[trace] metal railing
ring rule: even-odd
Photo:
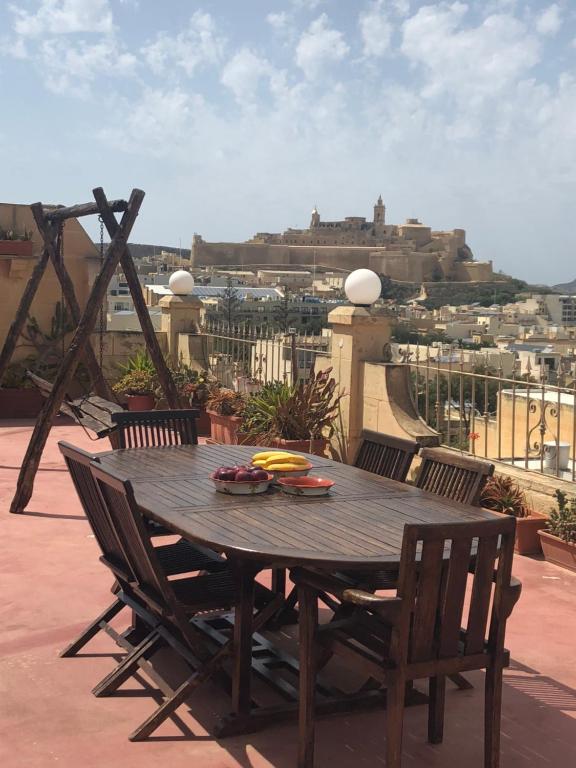
[[[535,377],[529,363],[521,375],[518,360],[510,365],[511,370],[504,371],[504,358],[495,349],[489,352],[415,347],[401,349],[401,361],[410,367],[414,401],[422,419],[440,434],[442,444],[490,459],[495,459],[515,466],[572,481],[576,481],[576,388],[573,375],[564,369],[551,373],[541,365]]]
[[[208,321],[201,329],[205,342],[205,349],[204,353],[208,370],[225,386],[244,392],[256,391],[262,384],[274,381],[292,381],[307,380],[316,367],[317,360],[330,357],[330,336],[298,334],[292,331],[285,333],[279,333],[267,326],[246,328],[233,326],[223,323]]]

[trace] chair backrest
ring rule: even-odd
[[[497,519],[466,523],[405,525],[397,594],[403,601],[397,649],[404,655],[404,662],[415,663],[483,653],[487,641],[489,650],[495,650],[499,637],[502,641],[507,614],[503,606],[510,583],[514,548],[515,518],[510,515]],[[469,585],[469,607],[464,599]],[[472,561],[474,574],[470,574]]]
[[[355,460],[354,466],[382,476],[402,482],[405,481],[412,462],[413,456],[418,453],[419,447],[416,442],[366,430],[362,432],[362,442]]]
[[[61,440],[58,444],[63,456],[82,506],[103,556],[103,561],[114,573],[116,577],[128,581],[133,581],[133,575],[120,540],[113,525],[93,477],[90,468],[91,463],[97,462],[99,457]]]
[[[157,554],[151,540],[151,536],[136,502],[131,483],[103,469],[97,462],[93,462],[90,467],[93,479],[99,490],[108,513],[120,540],[141,593],[149,600],[155,609],[174,608],[175,604],[174,593],[158,560]]]
[[[492,476],[495,468],[492,463],[479,459],[436,448],[424,448],[420,454],[422,462],[419,468],[415,484],[419,488],[458,502],[479,506],[481,494],[488,477]]]
[[[198,441],[196,422],[199,411],[192,409],[182,410],[150,411],[137,412],[125,411],[112,414],[112,422],[117,425],[117,435],[120,448],[127,448],[178,445],[197,445]]]

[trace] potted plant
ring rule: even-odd
[[[546,518],[536,515],[527,502],[525,493],[511,477],[504,475],[496,475],[488,479],[481,496],[481,505],[486,508],[499,513],[516,517],[515,551],[520,555],[538,554],[541,550],[540,540],[537,532],[546,525]]]
[[[0,255],[5,255],[21,257],[31,257],[33,253],[32,233],[26,230],[22,234],[11,230],[6,230],[0,227]]]
[[[218,443],[231,444],[238,444],[239,440],[238,434],[242,425],[243,420],[242,416],[246,403],[246,396],[227,388],[218,386],[213,387],[207,400],[206,411],[210,419],[211,439]]]
[[[197,424],[198,434],[203,436],[211,434],[210,419],[206,411],[207,402],[210,396],[210,387],[216,383],[211,380],[210,374],[205,370],[199,371],[181,362],[176,369],[171,370],[173,380],[176,386],[181,402],[186,403],[188,407],[196,409],[199,413]],[[162,393],[157,393],[159,397]]]
[[[552,508],[545,528],[539,531],[542,547],[546,560],[576,572],[576,497],[568,498],[567,494],[557,488],[554,495],[556,499],[556,506]]]
[[[336,420],[342,395],[336,392],[336,380],[330,376],[331,368],[311,376],[307,381],[300,381],[296,384],[285,382],[274,382],[263,385],[259,393],[253,395],[247,400],[244,412],[244,429],[250,441],[259,444],[324,455],[328,441],[334,433]]]
[[[36,418],[41,411],[45,399],[26,376],[26,371],[31,365],[31,361],[12,363],[7,367],[0,386],[0,418]]]
[[[125,374],[113,387],[113,391],[126,397],[128,410],[135,411],[140,411],[153,410],[155,406],[155,392],[157,383],[155,374],[144,370],[134,370]]]

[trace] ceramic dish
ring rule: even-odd
[[[303,465],[297,469],[289,471],[282,471],[268,470],[273,476],[273,481],[276,485],[281,478],[295,478],[307,476],[312,468],[312,464],[308,463],[307,465]]]
[[[223,493],[234,495],[251,495],[263,493],[267,491],[273,479],[272,473],[268,473],[268,479],[259,481],[240,481],[220,480],[215,478],[214,474],[210,474],[210,478],[214,484],[217,491]]]
[[[300,496],[320,496],[327,495],[334,484],[334,481],[319,477],[313,477],[308,476],[304,477],[286,477],[278,479],[278,484],[284,493]]]

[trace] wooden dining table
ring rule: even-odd
[[[217,492],[209,476],[217,467],[249,462],[251,455],[264,447],[220,445],[198,445],[116,450],[99,456],[103,468],[132,483],[137,503],[145,515],[176,534],[226,555],[237,575],[237,595],[234,620],[234,649],[232,679],[232,712],[218,727],[218,736],[247,732],[283,715],[279,708],[274,711],[254,710],[252,695],[252,661],[255,578],[262,570],[288,568],[292,566],[311,567],[329,572],[356,570],[360,573],[395,568],[399,563],[404,525],[408,523],[451,523],[494,519],[494,512],[449,501],[404,483],[397,482],[327,458],[305,454],[312,465],[311,474],[334,480],[334,485],[326,497],[294,497],[273,486],[265,493],[252,496],[229,495]]]

